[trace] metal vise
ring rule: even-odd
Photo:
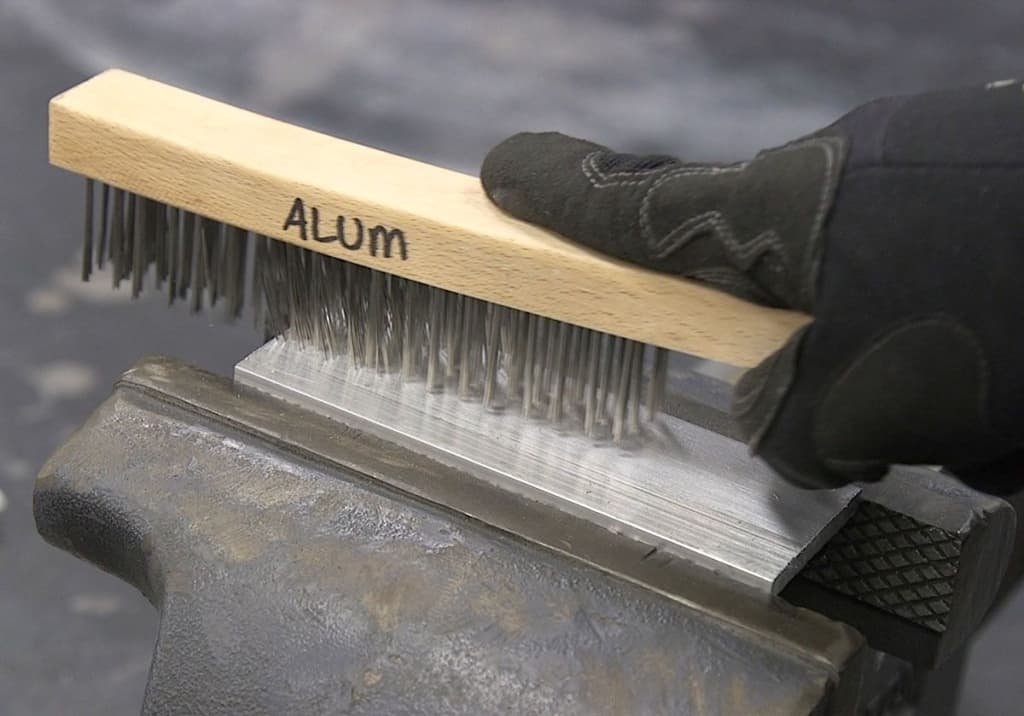
[[[915,705],[930,714],[945,713],[967,641],[1000,594],[1016,535],[1015,512],[1008,502],[967,490],[934,470],[901,470],[852,498],[828,534],[776,588],[763,590],[706,560],[694,560],[547,502],[482,480],[467,469],[290,402],[165,358],[144,359],[122,377],[112,395],[50,459],[38,478],[34,503],[38,529],[47,540],[135,585],[162,614],[143,713],[558,714],[881,714]]]

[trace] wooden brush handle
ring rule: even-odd
[[[601,256],[544,230],[507,217],[490,203],[475,177],[408,159],[271,119],[123,71],[111,69],[54,98],[50,106],[50,160],[56,166],[207,217],[355,263],[470,296],[582,326],[735,365],[753,366],[779,347],[808,319],[807,315],[757,306],[704,286]]]

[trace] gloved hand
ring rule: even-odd
[[[1012,471],[1024,449],[1024,86],[1016,82],[881,99],[861,106],[823,130],[735,165],[690,163],[669,157],[619,154],[596,144],[554,133],[514,135],[493,149],[482,164],[481,181],[491,200],[508,213],[625,260],[706,283],[749,300],[809,312],[815,319],[782,349],[742,377],[733,407],[753,450],[789,481],[812,488],[882,478],[891,463],[944,465],[967,482],[994,493],[1024,487],[1023,473]]]

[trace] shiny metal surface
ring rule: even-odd
[[[450,394],[429,394],[418,385],[363,370],[351,370],[343,356],[327,360],[319,351],[276,339],[247,357],[235,369],[236,381],[370,432],[464,470],[493,485],[545,503],[650,546],[650,558],[659,552],[691,562],[767,593],[777,593],[813,553],[843,523],[859,491],[855,488],[824,492],[807,492],[791,487],[750,456],[743,444],[665,415],[650,425],[644,443],[631,448],[595,443],[578,434],[555,434],[549,425],[524,419],[517,413],[489,413],[479,402],[465,402]]]

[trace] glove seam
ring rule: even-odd
[[[786,147],[797,147],[809,144],[820,147],[824,151],[826,159],[826,168],[818,205],[799,269],[804,269],[806,279],[801,288],[801,301],[808,310],[813,310],[817,297],[818,279],[824,247],[823,234],[827,216],[833,206],[841,172],[837,167],[845,153],[846,143],[841,137],[831,136],[801,140]]]
[[[581,170],[594,188],[600,189],[610,187],[635,186],[643,184],[650,180],[655,175],[680,168],[678,163],[649,169],[618,172],[605,172],[598,167],[597,160],[600,156],[612,153],[605,150],[596,150],[583,157],[580,163]],[[640,176],[645,177],[634,181],[626,180],[612,180],[613,177],[636,177]]]
[[[639,218],[642,240],[660,261],[682,248],[710,226],[721,245],[727,250],[734,265],[746,272],[760,256],[770,251],[779,257],[785,268],[798,283],[796,307],[805,306],[809,308],[814,304],[825,221],[833,202],[839,174],[837,156],[843,153],[845,145],[841,137],[815,137],[794,142],[759,154],[758,158],[811,147],[818,148],[824,153],[825,163],[818,200],[805,243],[806,247],[795,270],[776,229],[769,229],[742,244],[737,241],[730,220],[718,209],[686,218],[660,238],[655,238],[651,222],[651,208],[654,195],[663,184],[682,176],[739,173],[748,168],[751,162],[721,166],[688,166],[671,169],[652,182],[645,192],[640,205]],[[650,176],[637,182],[606,184],[602,186],[638,185],[652,181]],[[583,170],[596,188],[595,179],[588,171],[584,160]],[[801,276],[806,274],[807,280],[801,280]]]

